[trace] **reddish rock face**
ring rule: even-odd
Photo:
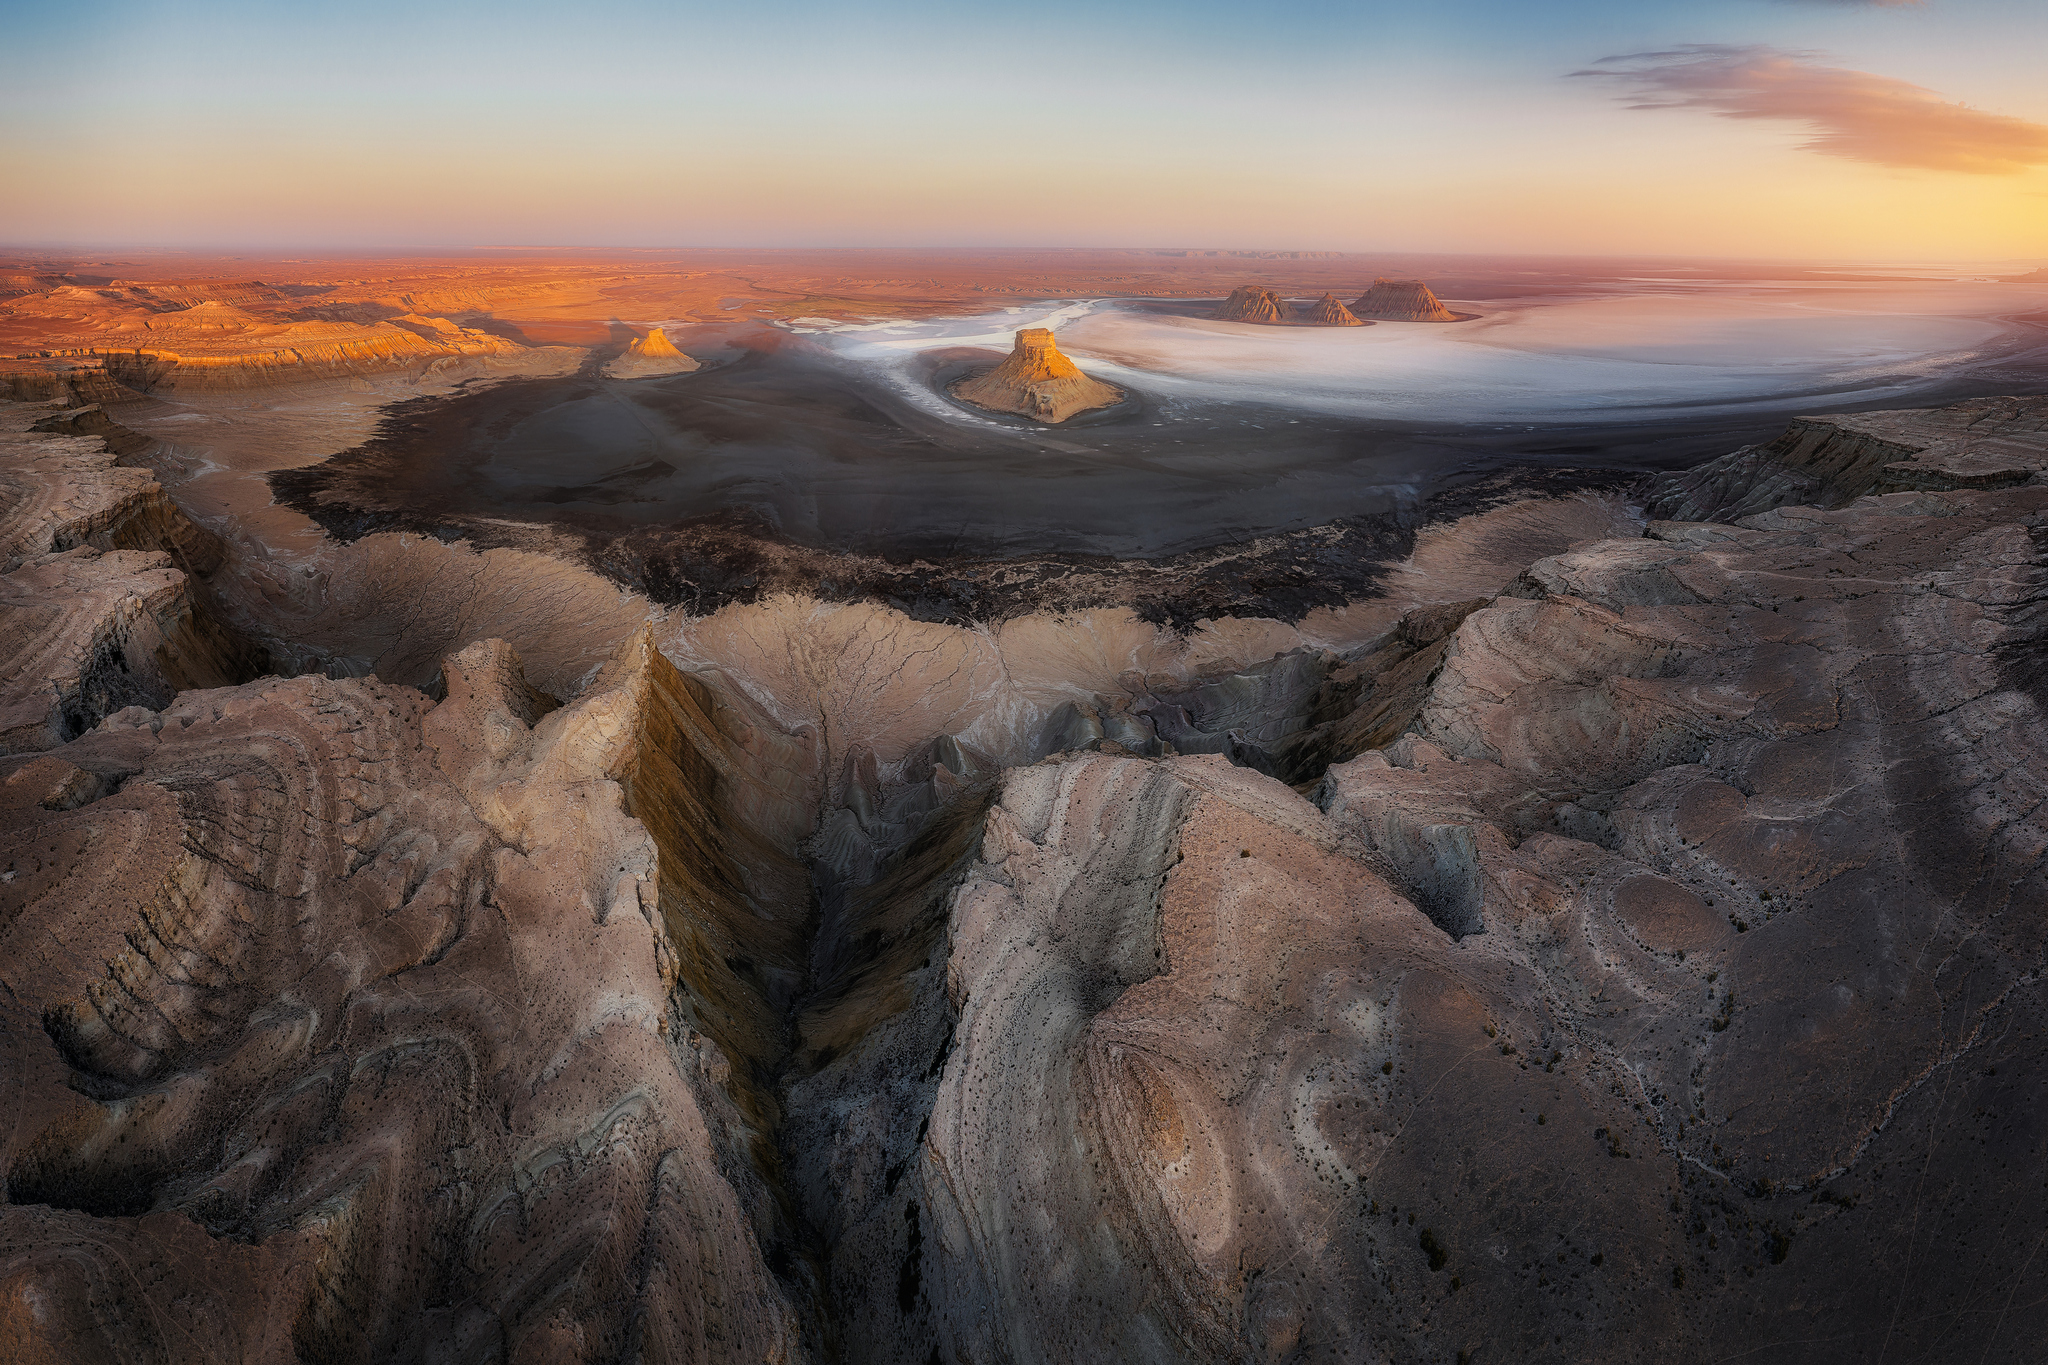
[[[1264,287],[1247,285],[1236,288],[1212,316],[1217,320],[1266,324],[1284,324],[1290,320],[1288,307],[1278,294]]]
[[[1426,283],[1419,280],[1403,280],[1380,277],[1350,308],[1360,318],[1389,321],[1444,322],[1457,320],[1455,315],[1438,301]]]
[[[1079,413],[1121,402],[1123,391],[1086,375],[1057,349],[1051,329],[1033,328],[1017,331],[1013,352],[1002,364],[986,374],[955,384],[952,391],[960,399],[986,409],[1035,418],[1050,423],[1059,423]]]

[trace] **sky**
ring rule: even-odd
[[[2048,0],[1095,0],[794,2],[561,4],[105,0],[89,5],[0,0],[12,60],[0,100],[0,242],[19,247],[846,246],[1200,246],[1280,249],[1663,255],[1910,262],[2048,260]]]

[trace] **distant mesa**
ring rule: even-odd
[[[1057,349],[1051,329],[1029,328],[1016,332],[1013,353],[987,374],[955,383],[950,390],[956,398],[984,409],[1029,417],[1048,423],[1059,423],[1079,413],[1113,405],[1123,400],[1123,390],[1089,377]]]
[[[1364,326],[1363,322],[1331,294],[1326,292],[1304,313],[1302,321],[1308,325],[1321,326]]]
[[[1280,326],[1341,326],[1352,327],[1366,325],[1330,293],[1326,293],[1303,312],[1296,314],[1276,291],[1260,286],[1246,285],[1237,288],[1212,316],[1216,320]]]
[[[1265,287],[1246,285],[1236,288],[1213,316],[1216,320],[1274,325],[1284,325],[1290,322],[1287,306],[1277,293]]]
[[[675,347],[666,337],[664,329],[657,327],[630,343],[625,352],[604,366],[605,377],[616,379],[636,379],[690,372],[700,368],[700,363]]]
[[[1460,320],[1458,316],[1443,306],[1424,281],[1379,277],[1351,307],[1351,311],[1360,319],[1415,322],[1447,322]]]
[[[2048,268],[2043,268],[2026,275],[2008,278],[2004,282],[2011,283],[2041,283],[2048,284]]]

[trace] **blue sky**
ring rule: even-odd
[[[404,245],[547,242],[599,245],[1200,243],[1331,249],[1509,250],[1986,259],[2048,254],[2048,150],[2036,159],[2028,128],[2048,129],[2048,5],[2038,0],[1940,0],[1888,5],[1830,0],[1460,0],[1246,5],[1048,2],[1027,5],[492,5],[10,4],[5,18],[19,59],[0,100],[8,183],[35,188],[0,205],[0,237],[17,243]],[[1677,51],[1690,57],[1635,63],[1629,80],[1572,77],[1608,57]]]

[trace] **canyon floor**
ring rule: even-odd
[[[1050,252],[665,254],[661,260],[23,261],[0,297],[0,507],[0,1338],[20,1361],[2030,1361],[2048,1327],[2048,824],[2046,288],[1719,266]],[[1477,341],[1573,370],[1639,344],[1649,296],[1699,384],[1643,405],[1413,417],[1318,398],[1400,325],[1242,339],[1187,315],[1240,282],[1349,298],[1376,274],[1428,274]],[[1071,353],[1135,393],[1128,409],[1053,427],[950,407],[945,389],[1042,314]],[[1829,359],[1735,392],[1754,330],[1788,292],[1890,317],[1927,355]],[[603,367],[657,325],[699,369],[621,381]]]

